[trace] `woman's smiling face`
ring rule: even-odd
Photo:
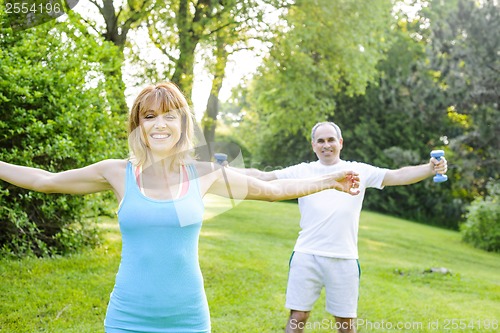
[[[134,102],[129,114],[128,131],[129,135],[128,139],[131,161],[137,165],[143,165],[151,158],[156,159],[170,158],[171,162],[180,163],[192,157],[194,133],[194,119],[192,111],[189,107],[186,99],[177,87],[173,83],[166,82],[155,85],[151,85],[144,88]]]
[[[152,150],[150,151],[159,158],[164,158],[170,155],[172,150],[179,141],[182,134],[182,127],[181,116],[178,111],[172,110],[165,112],[159,109],[149,109],[142,113],[140,117],[140,126],[142,130],[142,137],[147,147]]]

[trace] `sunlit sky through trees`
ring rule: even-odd
[[[227,101],[231,96],[232,89],[254,74],[261,62],[267,52],[267,48],[265,44],[254,40],[252,46],[255,50],[242,50],[230,55],[226,70],[224,81],[219,97],[223,101]],[[197,59],[194,71],[194,76],[193,93],[191,97],[193,104],[197,119],[200,120],[205,110],[211,87],[211,75],[207,69],[206,60],[210,56],[197,51]],[[158,61],[159,67],[165,59],[164,55],[149,41],[149,36],[145,28],[140,28],[130,31],[128,37],[132,44],[143,58],[149,61]],[[135,76],[139,69],[127,59],[123,72],[124,80],[127,87],[125,93],[129,107],[136,96],[146,83],[137,85],[138,80]],[[79,1],[78,5],[73,9],[87,19],[96,21],[97,25],[104,25],[102,17],[97,11],[96,7],[87,1]],[[408,13],[410,19],[415,15],[425,6],[426,1],[414,1],[405,0],[398,2],[395,6],[395,11],[402,10]],[[279,16],[276,12],[275,19]],[[273,12],[269,14],[273,17]]]

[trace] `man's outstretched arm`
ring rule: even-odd
[[[435,158],[430,159],[429,163],[415,166],[409,166],[394,170],[388,170],[384,178],[382,185],[384,186],[388,186],[407,185],[415,183],[435,175],[437,173],[441,174],[445,174],[447,170],[447,161],[443,156],[439,161]]]

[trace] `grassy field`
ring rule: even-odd
[[[359,314],[359,332],[499,332],[500,308],[500,255],[482,252],[460,242],[460,234],[369,212],[362,212],[359,245],[362,272]],[[200,259],[205,279],[205,286],[210,305],[214,333],[246,332],[253,333],[282,332],[289,312],[283,307],[289,258],[298,230],[298,210],[296,204],[245,202],[234,209],[205,221],[200,241]],[[0,332],[62,332],[103,332],[103,321],[107,303],[119,264],[120,240],[116,220],[104,218],[100,221],[105,239],[102,247],[66,258],[44,259],[0,260]],[[334,325],[331,317],[324,309],[323,295],[313,311],[307,332],[331,332]],[[424,273],[431,267],[446,267],[452,274]]]

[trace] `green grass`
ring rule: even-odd
[[[369,212],[362,212],[359,242],[362,273],[358,316],[364,323],[359,332],[499,332],[492,324],[500,320],[500,255],[480,251],[462,243],[457,232],[439,229]],[[297,235],[299,214],[296,204],[246,202],[233,209],[205,221],[200,241],[200,259],[210,306],[214,333],[246,332],[252,333],[282,332],[288,315],[284,302],[289,257]],[[104,231],[105,241],[102,247],[66,258],[46,259],[0,260],[0,332],[79,332],[103,332],[103,322],[107,304],[119,263],[120,241],[116,219],[103,219],[100,223]],[[331,332],[332,318],[324,309],[323,295],[312,312],[309,332]],[[445,267],[451,271],[451,275],[423,273],[430,267]],[[399,325],[406,325],[406,329],[397,329]]]

